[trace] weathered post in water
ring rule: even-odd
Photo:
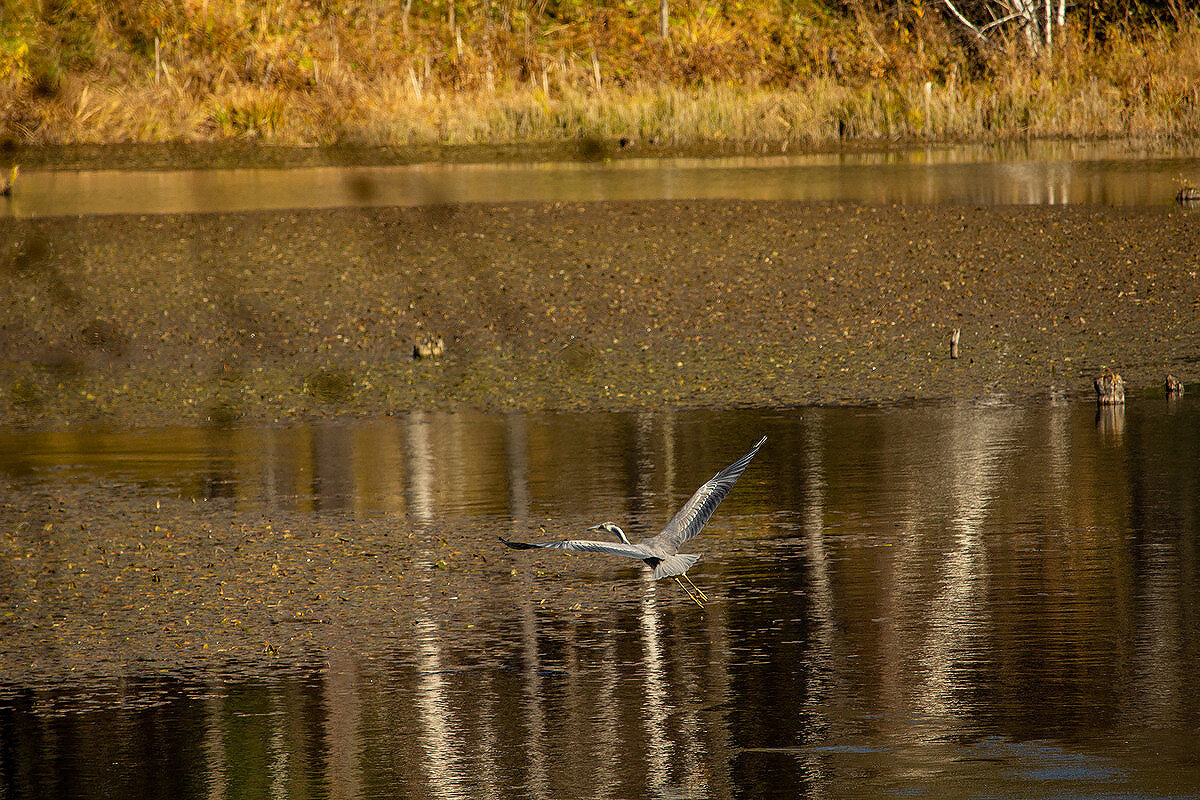
[[[1166,394],[1171,397],[1183,396],[1185,388],[1183,382],[1179,379],[1172,375],[1168,374],[1165,379],[1165,388]]]
[[[1120,375],[1105,367],[1101,375],[1096,378],[1094,383],[1097,396],[1097,402],[1101,405],[1124,405],[1124,381]]]
[[[19,165],[14,165],[11,170],[8,178],[0,177],[0,196],[6,197],[11,195],[19,173]]]
[[[414,342],[413,355],[414,359],[424,359],[437,358],[443,355],[445,351],[444,339],[440,336],[426,333],[418,336]]]
[[[959,357],[959,351],[960,329],[955,327],[952,332],[950,338],[950,359],[956,359]]]

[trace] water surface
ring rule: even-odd
[[[883,152],[709,158],[624,159],[598,162],[582,161],[265,169],[259,168],[161,171],[84,170],[80,171],[26,170],[15,197],[0,203],[0,214],[27,217],[62,215],[229,212],[233,211],[360,206],[417,206],[475,202],[667,200],[706,199],[840,201],[879,203],[1171,205],[1183,179],[1200,182],[1200,158],[1190,151],[1146,153],[1115,144],[1032,143],[1018,146],[943,146]]]
[[[638,535],[653,534],[695,487],[765,433],[769,441],[694,546],[705,557],[690,574],[714,600],[701,612],[669,582],[654,583],[637,564],[594,557],[495,551],[475,578],[480,599],[467,620],[429,613],[401,630],[373,620],[367,647],[327,646],[288,663],[228,663],[212,653],[166,672],[153,659],[121,676],[89,676],[87,669],[11,679],[0,691],[0,794],[11,798],[80,796],[279,797],[1183,797],[1200,795],[1198,582],[1200,469],[1200,406],[1188,396],[1176,404],[1146,400],[1099,415],[1092,404],[962,404],[870,409],[800,409],[590,414],[429,414],[289,428],[0,433],[0,485],[9,537],[35,537],[21,525],[35,501],[81,486],[95,496],[198,504],[215,530],[250,511],[298,528],[366,518],[399,534],[431,527],[450,540],[471,530],[539,538],[538,525],[616,520]],[[573,582],[608,599],[580,605],[552,591]],[[7,592],[2,601],[11,613],[33,597]]]

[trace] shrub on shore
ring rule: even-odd
[[[874,5],[804,0],[683,1],[672,4],[668,38],[659,35],[656,5],[625,0],[585,3],[580,0],[432,0],[427,3],[337,0],[0,0],[0,138],[19,144],[134,142],[244,138],[279,144],[464,144],[622,137],[673,146],[715,141],[809,145],[842,141],[982,139],[1037,136],[1174,138],[1200,134],[1200,22],[1192,15],[1163,20],[1066,20],[1051,51],[1031,56],[1018,36],[980,48],[938,10],[917,0]]]

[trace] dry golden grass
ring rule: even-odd
[[[21,144],[250,139],[279,144],[470,144],[622,137],[680,146],[705,142],[811,145],[849,140],[949,140],[1024,137],[1185,137],[1200,134],[1200,23],[1107,28],[1102,41],[1070,25],[1059,31],[1053,57],[1030,58],[1017,42],[984,54],[971,52],[939,17],[915,4],[895,19],[832,12],[819,5],[772,6],[751,2],[735,15],[698,0],[674,3],[671,40],[659,39],[654,18],[638,8],[564,2],[501,6],[460,0],[451,32],[445,4],[424,4],[405,19],[402,3],[286,0],[42,0],[39,4],[2,0],[6,23],[0,35],[0,138]]]

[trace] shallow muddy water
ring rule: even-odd
[[[0,795],[13,798],[78,796],[273,797],[1186,797],[1199,793],[1200,584],[1200,406],[1189,395],[1175,403],[1146,399],[1103,413],[1084,403],[918,405],[913,407],[507,415],[433,413],[285,428],[0,432],[0,518],[6,531],[3,684],[0,688]],[[188,596],[164,563],[137,590],[119,567],[154,549],[159,519],[181,562],[205,547],[193,580],[217,577],[225,551],[260,552],[290,575],[275,591],[313,581],[331,598],[316,617],[276,618],[242,655],[201,629],[203,596],[172,613],[137,610],[141,595]],[[701,611],[672,582],[653,583],[639,565],[596,556],[506,551],[494,538],[579,536],[586,524],[612,518],[637,537],[654,533],[694,488],[762,435],[769,441],[693,546],[705,556],[690,574],[713,600]],[[365,601],[350,615],[336,609],[360,602],[350,581],[331,587],[337,559],[362,560],[386,582],[408,580],[393,565],[414,552],[415,596],[396,596],[394,613]],[[84,570],[114,576],[105,596],[50,610],[92,558]],[[226,599],[218,614],[250,618],[237,589],[256,575],[229,574],[207,590]],[[141,641],[191,613],[191,633],[156,649]],[[109,539],[80,552],[77,542],[107,530]],[[98,644],[76,653],[65,631]],[[79,619],[110,634],[92,640]],[[125,529],[136,529],[136,544],[120,545]],[[140,628],[118,618],[144,613]]]
[[[883,203],[948,203],[982,205],[1067,204],[1167,206],[1173,202],[1182,180],[1200,182],[1200,157],[1190,152],[1146,154],[1116,144],[1034,143],[1022,146],[946,146],[884,152],[696,158],[627,159],[580,161],[419,164],[387,166],[159,170],[25,170],[14,197],[0,201],[0,215],[24,217],[103,214],[200,213],[275,209],[429,205],[474,203],[724,199],[733,200],[790,200]]]

